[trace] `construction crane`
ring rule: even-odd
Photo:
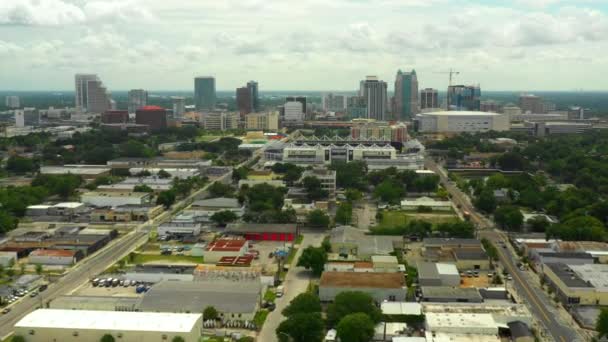
[[[458,75],[461,73],[458,71],[456,71],[452,69],[448,70],[450,71],[436,72],[434,73],[441,74],[449,74],[449,86],[453,85],[452,84],[453,75]]]

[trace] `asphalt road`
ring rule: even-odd
[[[467,197],[457,187],[450,182],[444,170],[436,165],[434,161],[427,159],[426,164],[427,168],[437,173],[440,177],[442,184],[452,196],[452,201],[458,205],[461,209],[470,212],[470,221],[477,225],[478,229],[477,233],[479,238],[484,237],[493,242],[497,248],[500,261],[505,268],[513,278],[512,284],[517,292],[524,300],[526,305],[530,308],[531,312],[545,327],[548,332],[555,341],[564,342],[583,342],[584,338],[579,335],[575,328],[563,323],[558,319],[559,315],[552,301],[543,290],[538,287],[534,281],[531,281],[525,273],[520,271],[516,264],[517,256],[514,255],[510,248],[501,248],[500,241],[508,246],[508,242],[504,234],[494,229],[494,223],[482,215],[472,206]]]

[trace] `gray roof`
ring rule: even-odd
[[[542,257],[558,258],[573,259],[588,259],[593,260],[593,256],[591,254],[584,252],[562,252],[549,251],[545,252],[538,252],[538,255]]]
[[[453,253],[457,260],[487,260],[488,256],[486,252],[482,249],[461,248],[453,249]]]
[[[481,247],[481,242],[476,239],[452,238],[425,238],[423,242],[425,246],[456,246],[465,247],[463,246],[469,247],[474,246]]]
[[[440,275],[439,274],[435,263],[429,262],[418,262],[416,266],[417,266],[418,276],[421,279],[440,279]]]
[[[193,207],[201,207],[222,208],[240,208],[241,206],[237,198],[230,198],[220,197],[218,198],[214,198],[194,201],[192,204]]]
[[[66,295],[64,296],[60,296],[50,302],[50,308],[55,309],[86,310],[90,310],[93,305],[95,310],[108,311],[135,311],[141,299],[140,297],[127,297],[105,296],[74,296]]]
[[[550,268],[551,271],[567,286],[573,288],[592,288],[593,286],[582,279],[567,265],[563,263],[546,263],[545,266]]]
[[[521,321],[515,321],[507,323],[507,324],[511,332],[512,337],[515,339],[525,337],[532,337],[534,336],[530,330],[530,329],[527,324]]]
[[[202,312],[206,306],[214,306],[219,312],[228,313],[252,313],[256,310],[261,294],[261,285],[259,281],[244,282],[218,280],[214,281],[162,281],[151,288],[144,296],[139,307],[140,311],[165,312],[189,312],[193,313]]]
[[[456,301],[459,299],[467,299],[476,301],[481,302],[483,299],[479,292],[477,288],[465,288],[442,286],[422,286],[421,290],[423,298],[432,298],[451,299]]]
[[[393,242],[403,240],[402,236],[392,236],[366,235],[365,231],[349,226],[340,226],[330,230],[330,243],[348,243],[357,245],[358,251],[359,254],[372,255],[387,255],[394,251]]]

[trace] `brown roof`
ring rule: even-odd
[[[320,282],[320,286],[340,287],[363,288],[401,288],[405,286],[405,281],[404,277],[401,273],[359,272],[324,272],[321,277]]]
[[[373,264],[372,262],[368,262],[360,261],[358,262],[354,262],[354,268],[373,268]]]
[[[60,257],[73,257],[76,255],[76,251],[68,250],[57,250],[43,249],[39,249],[30,253],[30,256],[39,256]]]

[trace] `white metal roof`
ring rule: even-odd
[[[383,302],[381,305],[381,310],[383,314],[390,315],[422,315],[422,306],[420,303],[412,302]]]
[[[456,265],[447,263],[437,263],[436,266],[437,270],[439,274],[450,275],[459,275],[458,269],[457,269]]]
[[[419,116],[501,116],[504,114],[488,112],[474,111],[439,111],[437,112],[420,113],[416,115]]]
[[[95,330],[114,331],[146,331],[169,332],[190,332],[201,318],[202,314],[151,313],[153,312],[127,312],[105,311],[79,310],[40,309],[30,313],[20,320],[14,327],[29,328],[43,328]]]
[[[466,313],[427,313],[425,314],[428,330],[439,330],[442,328],[454,327],[465,328],[470,327],[474,329],[493,328],[497,328],[497,324],[492,315],[485,313],[480,314]]]

